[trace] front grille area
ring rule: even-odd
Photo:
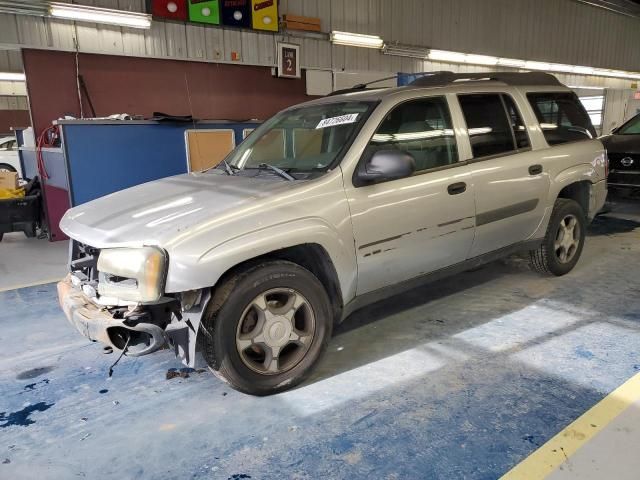
[[[615,186],[619,186],[640,187],[640,171],[634,172],[627,172],[616,170],[611,170],[607,179],[608,185]]]
[[[89,283],[97,285],[98,277],[97,263],[100,250],[72,240],[70,250],[70,271],[83,283]]]
[[[608,154],[610,165],[610,170],[635,171],[640,171],[640,155],[636,154],[612,153]],[[630,164],[625,165],[625,163],[629,163],[628,159],[632,160]],[[624,163],[622,161],[627,159]]]

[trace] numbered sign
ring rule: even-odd
[[[299,59],[299,45],[284,43],[278,43],[278,76],[288,78],[301,78],[301,73]]]

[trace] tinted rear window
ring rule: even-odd
[[[571,92],[539,92],[537,93],[528,93],[527,97],[533,109],[548,144],[553,145],[595,138],[597,134],[586,111],[575,94]]]
[[[478,158],[502,154],[516,150],[512,131],[511,121],[508,117],[500,94],[467,94],[458,96],[465,120],[474,158]]]

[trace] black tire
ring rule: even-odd
[[[543,242],[537,249],[530,251],[530,265],[533,270],[543,274],[559,276],[564,275],[572,270],[575,266],[579,259],[584,246],[586,229],[586,215],[582,208],[576,201],[570,199],[558,198],[555,203]],[[579,231],[575,238],[578,243],[572,255],[568,260],[562,261],[561,256],[555,248],[555,243],[561,228],[561,222],[568,218],[575,218]]]
[[[294,263],[286,261],[264,261],[250,266],[230,276],[217,287],[204,318],[201,329],[203,353],[209,367],[213,373],[235,389],[245,393],[261,396],[273,394],[292,388],[302,382],[309,374],[326,348],[332,333],[333,320],[329,298],[322,284],[311,272]],[[256,372],[247,366],[236,346],[236,335],[242,318],[251,302],[259,295],[277,288],[293,289],[303,295],[313,311],[314,319],[314,333],[308,349],[301,360],[285,372],[270,374]]]
[[[5,171],[17,173],[17,171],[12,165],[4,163],[0,163],[0,171]]]

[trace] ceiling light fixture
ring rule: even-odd
[[[466,55],[462,53],[440,50],[431,49],[428,55],[429,60],[438,61],[458,63],[466,63]]]
[[[428,57],[429,50],[426,48],[407,45],[393,44],[387,44],[385,43],[382,50],[382,54],[397,56],[424,59]]]
[[[24,73],[12,72],[0,72],[0,81],[15,81],[22,82],[26,80],[26,77]]]
[[[526,62],[524,60],[505,58],[499,58],[498,61],[498,65],[507,67],[516,68],[524,68],[524,66]]]
[[[151,24],[151,15],[145,13],[131,12],[126,11],[71,4],[67,4],[51,2],[49,13],[52,17],[78,21],[107,24],[126,27],[146,29],[150,28]]]
[[[372,35],[367,35],[347,32],[335,31],[330,32],[330,41],[335,44],[340,45],[359,47],[379,49],[383,47],[384,43],[381,37]]]
[[[497,66],[521,69],[583,75],[597,76],[635,80],[640,80],[640,73],[617,70],[594,68],[594,67],[570,65],[508,58],[501,58],[490,56],[433,49],[428,51],[427,58],[432,61],[491,66],[497,65]],[[394,55],[394,50],[401,47],[394,44],[393,49],[389,48],[385,53]],[[419,47],[412,47],[415,52]]]

